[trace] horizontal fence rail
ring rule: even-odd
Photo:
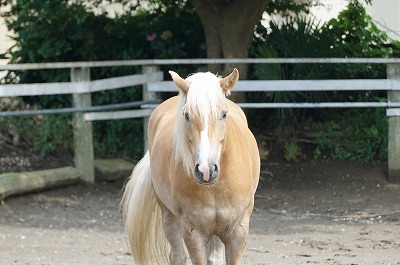
[[[152,111],[152,109],[139,109],[135,110],[130,110],[107,112],[89,112],[84,114],[84,119],[87,121],[111,120],[121,119],[138,118],[146,117],[150,115]]]
[[[233,91],[236,92],[269,92],[320,91],[400,91],[400,80],[382,79],[350,79],[348,80],[239,80]],[[238,105],[243,108],[372,108],[400,108],[400,102],[326,102],[312,103],[308,102],[300,103],[270,103],[239,103]],[[177,92],[176,85],[171,81],[160,81],[148,84],[148,91],[153,92]],[[141,108],[154,108],[159,104],[144,104]]]
[[[275,108],[273,109],[280,108],[400,108],[400,102],[323,102],[319,103],[237,103],[241,108],[250,109],[256,109]],[[160,104],[143,104],[141,108],[153,109],[155,108]],[[388,112],[394,117],[397,112],[391,111],[393,112]]]
[[[89,93],[121,88],[139,85],[149,82],[161,81],[163,78],[163,72],[155,72],[153,73],[141,74],[97,80],[82,82],[63,82],[45,83],[23,84],[16,84],[0,85],[0,97],[25,96],[54,95],[61,94]]]
[[[162,65],[176,65],[199,64],[269,64],[267,63],[276,64],[281,64],[286,63],[291,64],[306,63],[304,64],[320,63],[333,64],[331,63],[340,64],[348,63],[353,64],[355,63],[360,64],[396,64],[400,63],[400,58],[245,58],[247,59],[239,58],[204,58],[202,59],[156,59],[134,60],[95,61],[67,62],[32,63],[0,65],[0,70],[30,70],[53,69],[82,68],[107,67],[124,66],[139,66]]]
[[[243,108],[259,108],[257,109],[264,108],[384,108],[400,108],[400,102],[322,102],[320,103],[238,103],[239,106]]]
[[[0,117],[10,117],[27,116],[46,115],[63,114],[74,113],[85,112],[89,112],[113,110],[131,108],[138,108],[146,104],[156,104],[161,102],[159,101],[135,101],[137,102],[132,102],[113,104],[94,106],[85,107],[77,108],[72,108],[50,109],[26,110],[22,111],[0,111]]]
[[[385,91],[400,90],[400,80],[376,79],[351,79],[347,80],[239,80],[233,90],[237,92],[272,92],[305,91],[354,91],[381,90]],[[159,82],[153,82],[148,84],[148,91],[153,92],[176,92],[178,91],[175,85],[172,81],[161,81]]]

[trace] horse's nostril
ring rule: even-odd
[[[204,176],[203,175],[203,171],[202,173],[199,168],[199,164],[196,164],[195,167],[195,174],[200,177]]]
[[[218,171],[218,167],[215,163],[214,166],[214,171]]]

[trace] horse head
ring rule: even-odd
[[[235,68],[232,73],[224,78],[220,78],[209,72],[205,73],[197,73],[192,75],[185,79],[181,78],[178,74],[172,71],[169,72],[174,82],[180,91],[180,99],[177,111],[177,125],[175,137],[175,141],[177,161],[181,161],[188,175],[193,176],[201,184],[214,184],[221,172],[220,161],[221,154],[226,146],[226,131],[228,110],[226,100],[226,95],[229,95],[231,90],[238,80],[239,76],[238,70]]]

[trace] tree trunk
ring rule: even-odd
[[[270,0],[191,0],[191,1],[199,16],[205,33],[207,49],[207,58],[248,58],[248,47],[253,36],[254,28],[256,24],[261,18],[262,14]],[[210,65],[209,70],[224,76],[230,73],[234,67],[238,68],[240,75],[240,79],[247,79],[247,65],[243,64],[226,64],[224,65]],[[238,93],[232,98],[236,101],[244,101],[244,95]]]

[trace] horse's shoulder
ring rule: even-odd
[[[178,98],[176,97],[172,97],[163,102],[158,106],[154,109],[150,116],[149,121],[151,123],[157,122],[161,119],[167,114],[167,116],[172,115],[174,115],[176,112],[176,107],[178,102]]]
[[[228,108],[228,115],[230,116],[237,122],[244,123],[242,124],[246,126],[244,127],[248,127],[248,124],[246,116],[242,109],[236,104],[232,101],[228,99],[227,98]]]
[[[248,139],[245,141],[235,141],[236,139],[232,141],[243,144],[247,144],[247,148],[252,149],[257,156],[258,152],[257,144],[255,138],[253,134],[249,128],[246,116],[242,109],[236,104],[228,99],[228,107],[229,105],[228,113],[228,117],[230,117],[233,122],[230,123],[230,128],[227,129],[235,133],[231,133],[233,137],[239,137],[243,140],[244,139]],[[241,144],[241,148],[245,148],[242,146]]]
[[[174,96],[164,101],[158,106],[155,108],[151,115],[151,116],[156,115],[158,114],[156,113],[161,113],[166,112],[175,111],[178,103],[178,96]]]
[[[173,97],[163,102],[158,106],[154,109],[149,118],[148,131],[149,142],[152,143],[156,135],[160,132],[166,133],[171,131],[171,127],[175,123],[173,119],[176,119],[176,107],[178,103],[178,97]]]

